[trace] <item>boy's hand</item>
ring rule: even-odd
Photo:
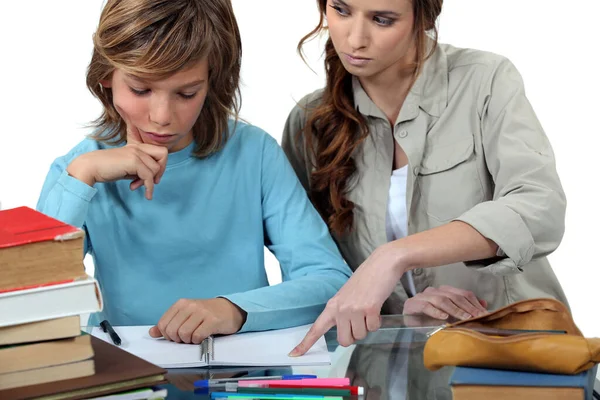
[[[99,150],[83,154],[74,159],[67,168],[68,174],[92,187],[96,182],[109,182],[124,179],[131,179],[130,189],[135,190],[142,186],[146,187],[146,199],[152,199],[154,185],[159,183],[161,178],[165,171],[169,149],[165,147],[142,143],[137,132],[128,132],[127,146],[111,149]]]
[[[223,298],[202,300],[182,299],[178,301],[162,316],[157,325],[151,328],[149,332],[150,336],[156,338],[161,337],[176,342],[200,344],[206,337],[215,334],[233,334],[240,330],[246,319],[246,313],[228,300]]]

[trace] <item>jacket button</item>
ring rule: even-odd
[[[416,177],[418,175],[420,170],[419,167],[414,167],[413,172]]]
[[[403,130],[399,132],[400,139],[401,138],[406,138],[408,136],[408,132],[405,130]]]
[[[419,268],[413,270],[413,274],[416,276],[422,275],[423,271],[423,269]]]

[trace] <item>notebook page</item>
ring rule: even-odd
[[[114,330],[118,334],[122,341],[121,348],[149,362],[164,368],[202,367],[207,365],[201,359],[201,351],[199,345],[191,344],[185,344],[168,341],[162,338],[156,339],[149,336],[148,332],[151,326],[114,326]],[[94,327],[91,333],[93,336],[112,344],[110,337],[98,327]]]
[[[303,357],[288,357],[288,353],[304,338],[311,325],[305,325],[297,327],[270,331],[245,333],[228,336],[216,337],[214,343],[214,360],[209,361],[211,365],[234,366],[290,366],[331,364],[331,359],[323,336],[317,342]]]
[[[291,328],[261,332],[245,333],[215,338],[214,343],[215,358],[210,363],[211,365],[228,366],[289,366],[330,364],[330,359],[325,340],[322,336],[308,353],[300,357],[288,357],[287,355],[302,339],[309,330],[310,325]],[[148,333],[151,326],[117,326],[113,328],[122,340],[121,348],[147,361],[164,368],[202,367],[207,365],[201,360],[200,345],[176,343],[160,339],[151,338]],[[94,327],[91,334],[107,342],[112,343],[109,336],[98,327]]]

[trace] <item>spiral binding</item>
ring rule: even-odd
[[[208,344],[209,348],[209,352],[210,360],[213,361],[214,361],[215,356],[214,353],[214,340],[212,336],[209,336],[208,339],[209,343]]]
[[[206,364],[208,365],[211,360],[214,360],[214,340],[212,336],[208,336],[206,339],[201,342],[200,346],[201,358],[203,358]]]

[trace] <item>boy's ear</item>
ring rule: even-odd
[[[112,80],[110,79],[103,79],[105,80],[100,80],[100,85],[105,88],[111,88],[112,86]]]

